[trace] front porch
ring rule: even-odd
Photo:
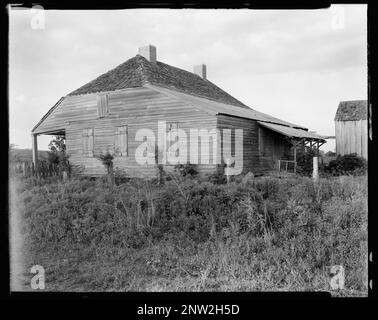
[[[320,152],[319,151],[320,148],[326,141],[325,137],[316,134],[305,130],[291,127],[287,127],[280,125],[258,121],[261,126],[277,133],[284,137],[285,139],[291,147],[291,152],[283,158],[282,157],[276,160],[276,170],[280,171],[291,172],[289,171],[296,173],[297,169],[297,157],[299,152],[304,153],[308,152],[310,150],[315,150],[315,156],[319,157]]]
[[[38,162],[38,136],[41,135],[61,136],[64,136],[65,138],[65,128],[61,129],[39,132],[33,132],[33,130],[31,135],[32,139],[32,162],[35,168],[37,166]]]

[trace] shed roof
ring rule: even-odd
[[[366,120],[367,118],[367,100],[355,100],[353,101],[341,101],[339,104],[335,117],[334,121],[351,121]]]
[[[302,129],[298,129],[290,127],[274,124],[258,121],[259,124],[269,129],[289,137],[299,138],[303,138],[319,140],[325,141],[325,137],[318,135],[308,131]]]
[[[155,64],[149,61],[141,55],[137,55],[111,70],[103,74],[97,78],[72,92],[68,95],[77,95],[100,92],[109,91],[142,86],[145,84],[152,84],[164,87],[169,88],[215,101],[238,106],[244,108],[248,108],[247,106],[218,87],[208,80],[202,78],[196,74],[169,65],[158,61]]]

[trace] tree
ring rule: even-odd
[[[51,140],[48,146],[49,150],[52,152],[57,153],[62,152],[60,153],[65,153],[66,151],[65,136],[54,136],[53,140]]]
[[[68,169],[69,168],[68,155],[67,156],[66,151],[65,136],[60,135],[62,136],[54,136],[54,137],[50,142],[48,146],[49,150],[48,159],[50,163],[53,163],[59,165],[59,166],[63,171]]]

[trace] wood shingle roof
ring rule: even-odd
[[[367,118],[367,100],[355,100],[353,101],[341,101],[339,104],[335,117],[335,121],[351,121],[366,120]]]
[[[201,77],[195,74],[169,65],[161,62],[151,63],[141,55],[137,55],[122,64],[100,76],[92,81],[72,92],[68,95],[77,95],[107,91],[111,91],[128,88],[138,87],[149,84],[167,88],[219,102],[237,106],[244,108],[250,108],[218,87],[208,80]]]

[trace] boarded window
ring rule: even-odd
[[[87,128],[89,129],[84,129],[82,134],[83,146],[83,155],[86,157],[93,157],[94,153],[94,133],[92,128]]]
[[[128,126],[119,126],[121,127],[116,127],[115,138],[115,155],[118,156],[128,156]]]
[[[108,95],[106,94],[102,94],[97,97],[98,115],[101,118],[106,116],[107,114],[108,116]]]
[[[177,137],[179,125],[178,122],[167,123],[167,136],[169,143],[169,147],[177,142],[178,142],[178,135]],[[177,149],[173,151],[174,150],[169,149],[170,154],[170,157],[178,157],[179,155],[179,150]],[[175,137],[175,140],[172,139]]]

